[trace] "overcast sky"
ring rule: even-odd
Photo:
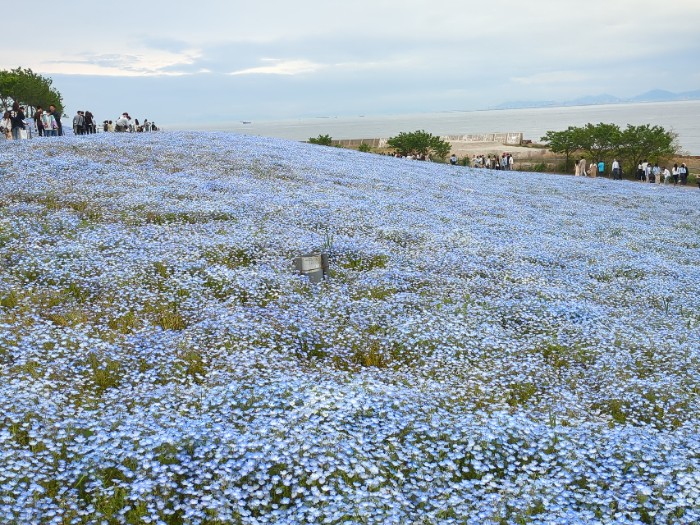
[[[61,93],[69,116],[79,109],[91,110],[99,120],[114,119],[123,111],[164,124],[277,119],[317,116],[373,115],[452,110],[482,109],[512,100],[567,100],[605,93],[627,98],[657,87],[676,92],[700,89],[700,0],[429,0],[356,0],[349,2],[306,0],[261,0],[257,2],[232,0],[120,0],[116,2],[34,0],[25,33],[19,37],[13,24],[9,45],[0,46],[0,69],[27,67],[52,78]],[[48,21],[54,22],[56,30],[48,31]],[[27,13],[19,13],[19,19],[28,21]]]

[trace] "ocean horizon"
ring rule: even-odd
[[[295,140],[304,140],[321,135],[329,135],[335,139],[354,139],[385,138],[420,129],[439,136],[501,132],[523,133],[523,138],[537,142],[550,130],[559,131],[571,126],[582,126],[588,123],[614,123],[623,128],[629,125],[660,125],[678,135],[678,141],[682,151],[689,155],[700,155],[700,126],[697,119],[700,114],[700,100],[686,101],[550,107],[511,109],[455,110],[436,112],[385,115],[323,116],[275,120],[246,121],[224,121],[205,124],[179,123],[166,126],[171,129],[200,129],[235,132],[248,135],[274,137]]]

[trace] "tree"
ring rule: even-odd
[[[661,126],[642,125],[638,126],[628,125],[625,130],[621,130],[617,125],[601,123],[596,125],[590,123],[583,127],[570,127],[563,131],[548,131],[541,140],[547,143],[550,150],[556,153],[565,153],[568,167],[569,156],[576,152],[581,152],[593,162],[601,160],[610,160],[614,156],[622,162],[623,172],[632,173],[636,170],[636,166],[645,158],[658,163],[679,153],[676,133],[667,131]]]
[[[30,69],[18,68],[11,70],[0,70],[0,103],[3,109],[9,108],[15,101],[23,106],[27,106],[29,115],[33,114],[37,106],[47,107],[53,104],[61,115],[63,111],[62,95],[53,87],[51,79],[35,73]]]
[[[447,142],[443,140],[436,136],[431,139],[430,147],[435,157],[439,159],[444,161],[449,154],[451,149],[451,145]]]
[[[678,154],[677,134],[667,131],[663,127],[646,124],[637,126],[629,125],[621,133],[620,145],[617,153],[623,163],[623,169],[629,169],[628,173],[633,173],[636,169],[637,165],[645,159],[655,162],[661,162],[665,159],[669,159]]]
[[[361,142],[361,143],[358,147],[358,151],[363,152],[371,152],[371,147],[370,145],[365,143],[366,142]]]
[[[332,144],[332,138],[329,134],[323,135],[318,134],[320,135],[316,138],[309,138],[308,142],[314,144],[320,145],[331,146]]]
[[[555,153],[564,153],[566,157],[565,164],[565,168],[568,173],[570,156],[580,148],[581,136],[581,128],[569,126],[565,131],[548,131],[545,136],[541,137],[541,141],[547,144],[550,150]]]
[[[621,141],[621,132],[619,127],[615,124],[610,124],[600,123],[596,125],[588,123],[584,128],[580,128],[579,137],[579,149],[585,152],[591,161],[595,162],[606,159],[613,155],[619,148]]]
[[[450,148],[450,144],[437,137],[423,130],[418,130],[414,132],[401,132],[398,136],[389,138],[386,144],[397,150],[402,156],[415,155],[430,155],[431,153],[436,157],[443,160],[449,154]]]

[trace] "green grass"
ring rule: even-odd
[[[348,254],[340,264],[341,268],[356,271],[369,271],[375,269],[381,269],[386,268],[389,260],[389,256],[382,254],[368,256],[364,256],[361,254]]]
[[[101,357],[94,353],[89,353],[86,360],[88,366],[87,377],[90,384],[94,385],[96,394],[100,397],[108,388],[114,388],[119,386],[125,373],[124,367],[120,361],[109,357]]]
[[[203,250],[201,256],[210,265],[220,265],[232,269],[243,267],[248,267],[254,265],[257,261],[257,257],[255,251],[239,246],[230,246],[221,244],[214,247]]]
[[[207,376],[208,370],[208,366],[199,349],[182,348],[178,354],[176,360],[175,368],[178,374],[187,378],[198,384],[202,384]]]

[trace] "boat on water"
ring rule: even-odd
[[[253,122],[249,121],[241,121],[243,125],[244,124],[250,124]]]

